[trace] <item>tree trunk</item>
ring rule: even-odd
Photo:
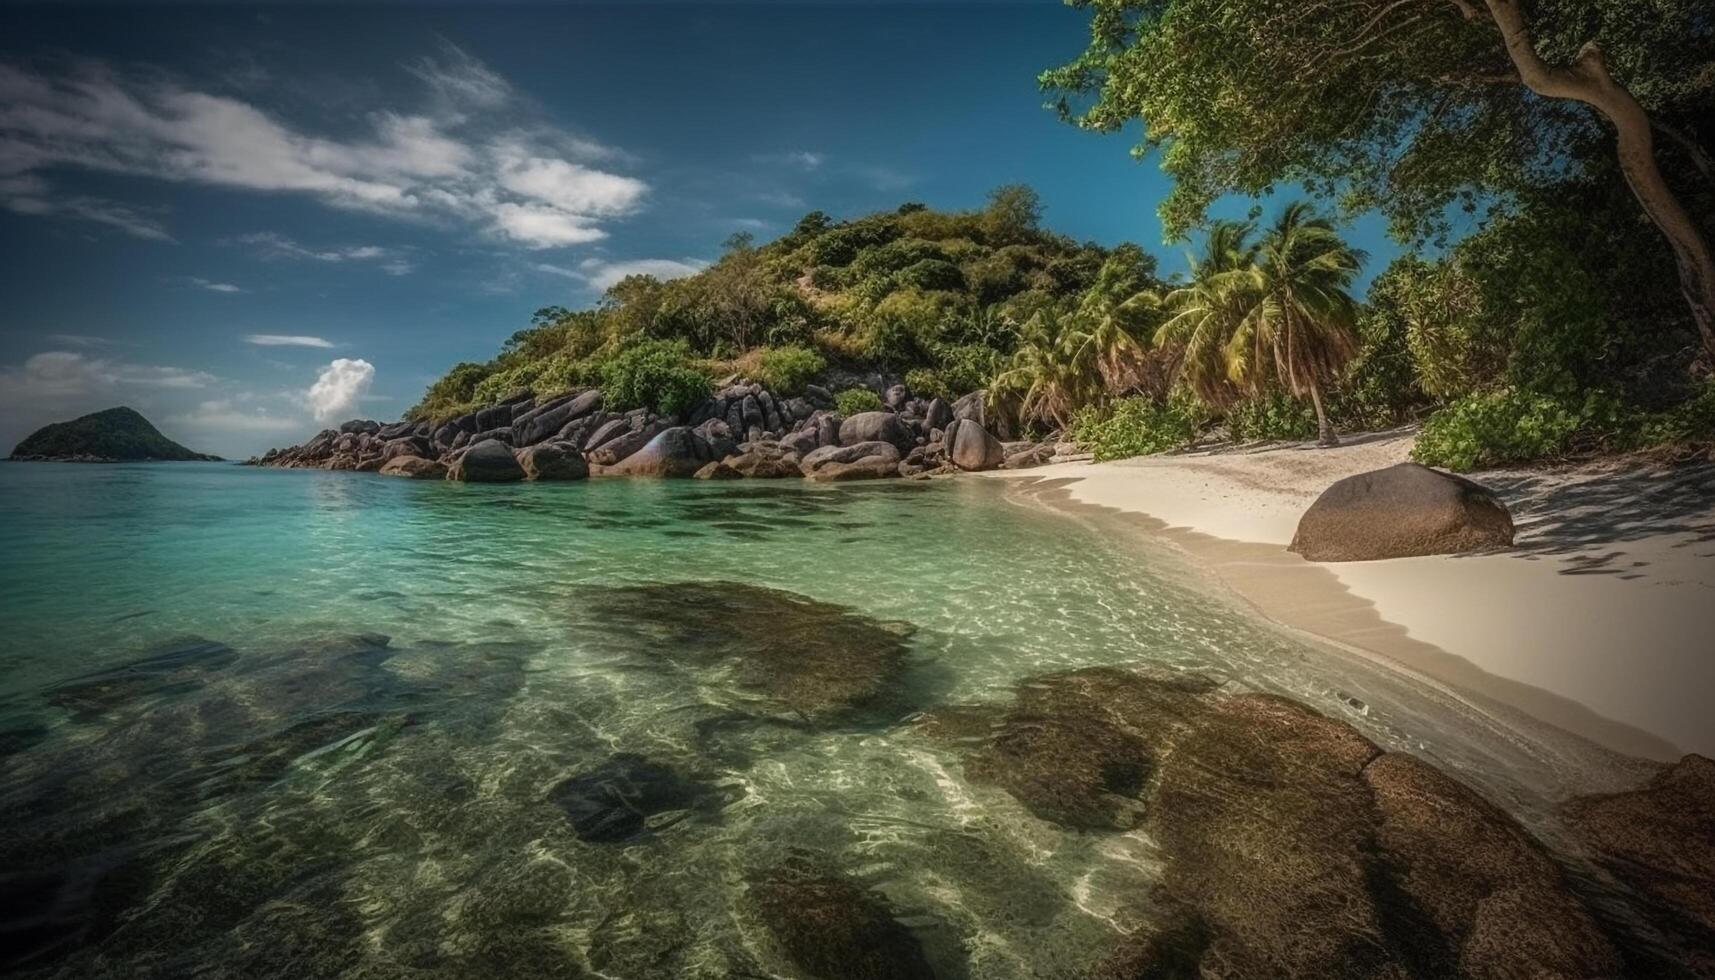
[[[1617,134],[1617,156],[1625,178],[1644,211],[1668,241],[1673,252],[1683,294],[1690,307],[1707,355],[1715,363],[1715,257],[1705,236],[1665,180],[1655,155],[1651,119],[1634,97],[1613,79],[1595,42],[1587,43],[1569,68],[1551,67],[1536,53],[1519,0],[1483,0],[1503,37],[1509,55],[1526,86],[1543,97],[1578,101],[1593,107],[1615,127]]]
[[[1313,382],[1309,389],[1317,419],[1318,429],[1318,444],[1325,447],[1339,446],[1339,440],[1327,418],[1322,401],[1319,384]]]

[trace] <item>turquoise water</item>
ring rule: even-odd
[[[1202,672],[1242,688],[1282,692],[1354,724],[1386,746],[1420,752],[1474,780],[1526,818],[1553,784],[1553,759],[1433,691],[1269,629],[1211,592],[1170,554],[1116,528],[1073,520],[1009,500],[1000,482],[975,479],[855,485],[619,481],[483,487],[211,464],[83,466],[0,465],[0,595],[5,596],[0,733],[0,843],[6,943],[26,971],[46,976],[497,976],[793,976],[745,899],[759,869],[809,859],[885,896],[943,977],[1055,976],[1083,968],[1146,916],[1157,859],[1143,834],[1080,834],[1034,818],[1005,793],[963,779],[962,747],[922,736],[909,719],[934,705],[1006,700],[1016,682],[1052,670],[1106,663]],[[786,685],[740,651],[813,661],[821,672]],[[602,808],[614,781],[637,788],[636,806]]]

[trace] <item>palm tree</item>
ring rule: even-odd
[[[1335,381],[1358,350],[1355,328],[1359,305],[1348,292],[1367,255],[1346,243],[1329,220],[1316,214],[1307,202],[1288,203],[1259,244],[1253,268],[1237,275],[1230,289],[1250,300],[1250,306],[1225,344],[1223,353],[1229,379],[1254,394],[1262,391],[1271,373],[1294,397],[1310,397],[1317,416],[1319,443],[1328,447],[1339,443],[1323,407],[1322,388]]]
[[[990,386],[991,398],[1015,400],[1020,418],[1045,420],[1061,428],[1066,427],[1077,410],[1100,396],[1099,376],[1093,369],[1094,348],[1089,342],[1089,330],[1074,316],[1046,308],[1032,316],[1020,329],[1020,341],[1014,353]]]
[[[1191,260],[1192,281],[1153,299],[1169,314],[1153,336],[1157,348],[1178,348],[1178,376],[1200,400],[1215,408],[1223,408],[1238,399],[1223,352],[1257,299],[1253,272],[1260,246],[1251,240],[1254,229],[1250,223],[1217,220],[1209,228],[1202,256]]]

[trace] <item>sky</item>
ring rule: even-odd
[[[452,363],[486,359],[541,306],[586,307],[623,274],[683,275],[712,260],[735,231],[772,239],[813,208],[844,218],[917,200],[938,208],[980,207],[989,188],[1022,181],[1040,192],[1051,229],[1108,245],[1133,240],[1160,257],[1164,271],[1184,269],[1186,244],[1164,245],[1154,208],[1169,186],[1153,162],[1130,156],[1139,131],[1107,136],[1079,131],[1044,108],[1036,73],[1075,56],[1086,40],[1086,13],[1049,3],[919,5],[791,4],[290,7],[0,6],[0,422],[0,451],[47,423],[125,403],[190,448],[241,459],[353,417],[395,419]],[[1360,219],[1349,233],[1378,270],[1393,252],[1377,219]],[[1251,202],[1232,200],[1217,211],[1242,217]]]

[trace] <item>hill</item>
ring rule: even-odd
[[[214,461],[220,457],[195,452],[167,439],[146,419],[133,409],[121,406],[94,413],[69,421],[50,424],[38,430],[17,444],[10,457],[15,460],[161,461]]]
[[[830,387],[882,387],[879,379],[904,380],[915,394],[951,399],[988,385],[1019,347],[1034,318],[1099,306],[1157,285],[1155,259],[1133,244],[1107,248],[1043,229],[1040,201],[1028,187],[996,188],[985,207],[968,211],[938,211],[914,202],[841,222],[814,210],[778,239],[760,244],[744,233],[730,238],[720,259],[694,275],[668,281],[636,274],[613,285],[595,308],[573,311],[556,305],[538,311],[530,327],[514,334],[491,361],[458,364],[430,388],[409,416],[436,422],[501,402],[520,392],[549,393],[590,386],[612,389],[608,395],[661,407],[653,397],[626,398],[615,373],[643,361],[692,401],[711,390],[713,379],[738,375],[791,395],[813,378]]]

